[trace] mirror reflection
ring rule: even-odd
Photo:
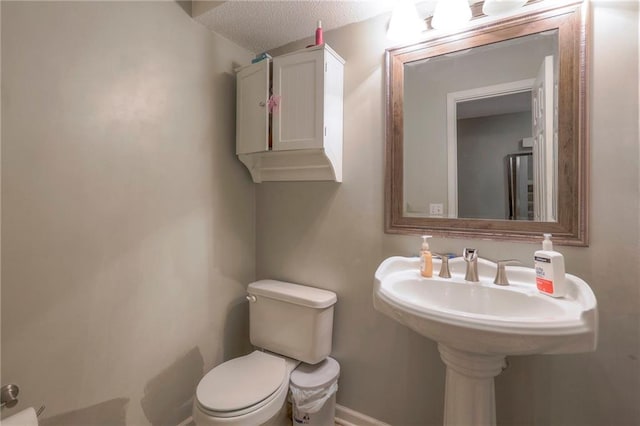
[[[537,242],[541,233],[552,233],[557,244],[587,245],[588,185],[587,94],[588,2],[579,1],[542,3],[516,15],[476,23],[456,32],[435,32],[414,43],[387,49],[385,57],[386,93],[385,232],[405,234],[426,234],[442,237],[475,238]]]
[[[558,174],[558,30],[549,30],[503,41],[404,63],[403,182],[403,216],[422,218],[463,218],[553,222],[557,220]]]

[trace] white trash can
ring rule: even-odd
[[[329,357],[320,363],[313,365],[301,363],[291,374],[290,386],[293,409],[292,421],[294,426],[300,425],[319,426],[334,426],[336,393],[338,388],[338,379],[340,371],[339,363],[334,359]]]

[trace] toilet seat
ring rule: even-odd
[[[239,418],[252,416],[252,412],[262,416],[267,413],[260,413],[260,409],[274,402],[274,414],[279,408],[276,400],[284,400],[288,391],[290,371],[296,366],[291,366],[291,361],[279,356],[259,351],[255,351],[248,355],[228,361],[214,368],[199,383],[196,392],[196,404],[198,409],[207,416],[217,418],[222,421],[227,420],[232,421]]]

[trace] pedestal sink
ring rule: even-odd
[[[567,295],[561,298],[555,298],[539,293],[535,285],[535,272],[532,268],[512,266],[507,268],[509,286],[500,286],[493,284],[497,268],[495,263],[478,258],[478,271],[480,282],[464,281],[466,264],[462,258],[452,259],[449,263],[452,278],[437,277],[441,262],[434,258],[434,278],[423,278],[419,273],[419,258],[391,257],[382,262],[375,273],[373,302],[375,309],[419,333],[437,342],[441,358],[446,366],[444,425],[496,425],[494,379],[505,367],[505,357],[509,355],[540,354],[562,354],[594,351],[597,344],[598,318],[596,298],[587,283],[575,276],[567,274]]]

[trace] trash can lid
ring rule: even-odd
[[[338,362],[334,359],[329,357],[317,364],[313,365],[302,363],[291,373],[290,380],[291,384],[296,387],[302,389],[311,389],[324,387],[332,383],[338,379],[340,371],[340,367]]]

